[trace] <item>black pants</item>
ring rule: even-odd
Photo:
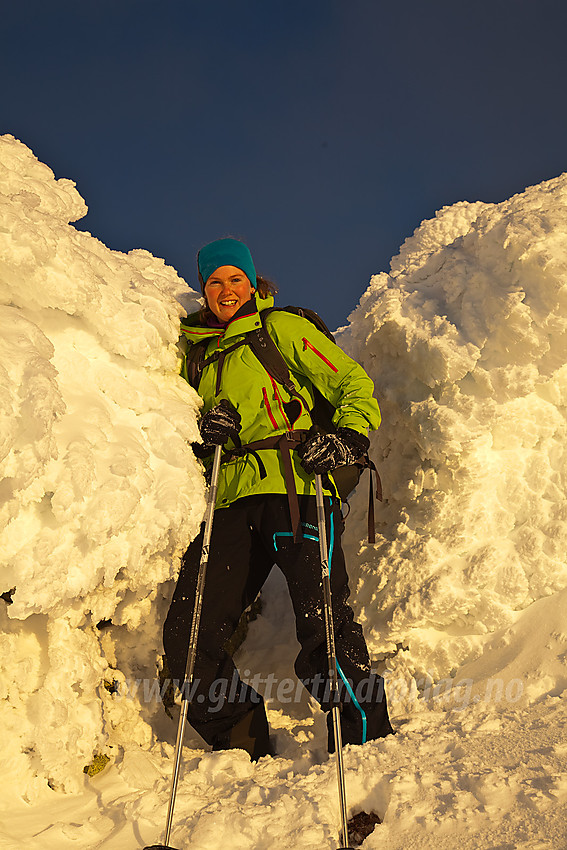
[[[255,598],[275,562],[285,575],[295,613],[297,637],[301,647],[295,663],[296,674],[326,711],[330,708],[327,657],[315,496],[300,496],[300,509],[304,539],[295,544],[291,535],[287,495],[272,494],[241,498],[230,506],[215,511],[192,690],[188,712],[189,722],[204,739],[215,748],[241,746],[257,757],[267,751],[267,721],[262,698],[249,686],[243,683],[225,647],[237,626],[242,613]],[[348,581],[340,539],[342,521],[338,503],[328,508],[327,529],[330,561],[333,614],[342,699],[341,728],[344,743],[359,743],[391,734],[382,677],[370,673],[369,657],[361,628],[347,602],[349,594]],[[187,550],[164,628],[164,647],[172,678],[183,681],[202,540],[202,531]],[[333,749],[331,715],[328,714],[329,750]]]

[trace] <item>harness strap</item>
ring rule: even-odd
[[[302,428],[295,431],[290,431],[250,443],[223,453],[222,461],[229,461],[234,457],[243,456],[249,453],[254,455],[259,465],[261,478],[266,476],[265,468],[258,455],[258,450],[267,449],[278,449],[281,456],[288,500],[294,542],[297,542],[303,538],[297,492],[290,451],[295,448],[301,443],[305,442],[310,432]]]
[[[290,452],[309,438],[310,432],[302,428],[295,431],[288,431],[281,435],[276,435],[231,449],[223,453],[221,462],[228,462],[234,457],[241,457],[251,453],[255,458],[258,465],[261,480],[267,476],[266,469],[257,451],[267,449],[278,449],[281,455],[292,528],[294,542],[298,542],[303,536],[301,524],[298,499]],[[375,544],[375,500],[384,501],[380,476],[374,462],[365,456],[363,463],[356,463],[362,469],[369,468],[368,528],[368,543]],[[327,489],[335,490],[328,480]],[[373,486],[373,472],[375,476],[376,490]]]
[[[375,544],[375,516],[374,493],[372,482],[372,474],[374,471],[376,478],[376,497],[379,501],[383,501],[382,486],[380,476],[373,461],[372,461],[367,457],[367,465],[370,474],[369,483],[368,521],[368,543]]]

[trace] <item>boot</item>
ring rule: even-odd
[[[274,751],[269,738],[269,730],[263,701],[245,715],[224,735],[217,737],[213,743],[213,752],[228,749],[242,749],[249,753],[251,760],[255,761],[266,755],[275,755]]]

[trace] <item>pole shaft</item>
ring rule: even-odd
[[[320,553],[322,574],[324,613],[332,711],[332,718],[335,748],[340,814],[340,843],[345,849],[348,845],[347,810],[340,717],[338,676],[333,617],[325,512],[321,476],[317,474],[315,478]]]
[[[182,744],[188,709],[188,700],[183,698],[177,732],[176,744],[170,796],[165,831],[164,844],[168,847],[172,827],[174,808],[179,776],[182,750]]]
[[[184,682],[182,689],[182,703],[177,732],[170,796],[166,822],[164,844],[169,846],[181,761],[182,745],[187,716],[196,657],[198,635],[199,631],[205,583],[206,571],[208,562],[213,519],[217,492],[222,449],[221,445],[216,444],[211,478],[204,519],[204,526],[203,539],[191,626]]]

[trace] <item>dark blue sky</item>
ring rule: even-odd
[[[567,169],[567,111],[564,106],[567,83],[567,5],[561,0],[438,0],[383,3],[376,0],[143,0],[19,0],[3,10],[0,25],[0,129],[21,139],[61,177],[73,178],[89,206],[89,215],[78,224],[117,250],[144,247],[173,265],[195,287],[194,257],[200,245],[221,235],[234,235],[248,242],[259,271],[275,279],[280,287],[279,301],[316,308],[332,327],[345,322],[373,273],[388,269],[389,259],[415,227],[442,206],[461,200],[498,201]]]

